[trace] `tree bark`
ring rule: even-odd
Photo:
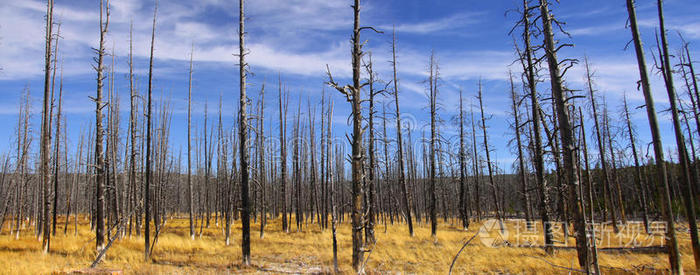
[[[659,55],[662,70],[671,109],[671,112],[681,168],[681,183],[684,189],[682,193],[686,214],[689,222],[691,242],[694,258],[696,270],[700,270],[700,243],[698,239],[698,230],[696,220],[695,206],[694,199],[692,195],[690,168],[688,163],[689,159],[685,142],[685,138],[681,128],[674,85],[673,80],[672,69],[670,65],[670,56],[668,52],[668,43],[666,37],[666,30],[664,25],[663,4],[663,0],[657,0],[658,14],[661,42],[661,48]]]
[[[663,148],[652,94],[647,71],[644,51],[637,23],[634,0],[627,0],[626,4],[628,12],[631,33],[633,38],[639,71],[642,90],[644,94],[646,110],[651,132],[654,149],[657,180],[657,185],[661,185],[663,189],[662,200],[662,208],[666,222],[666,246],[669,247],[669,261],[672,274],[683,274],[679,248],[675,231],[673,216],[673,210],[671,206],[671,202],[670,189],[668,181],[668,175],[664,161]]]
[[[405,212],[410,236],[414,236],[413,224],[411,212],[411,201],[409,195],[405,176],[402,134],[401,123],[401,115],[399,107],[398,90],[397,64],[396,57],[396,33],[394,28],[392,35],[392,58],[394,98],[396,119],[397,151],[398,165],[398,183],[402,191],[402,197],[405,208]]]
[[[154,13],[152,25],[152,30],[150,50],[149,72],[148,79],[147,113],[146,138],[146,152],[145,179],[143,195],[144,197],[144,211],[145,215],[144,224],[144,240],[145,244],[144,249],[144,261],[148,261],[150,257],[150,224],[151,216],[150,193],[150,189],[152,173],[152,168],[151,164],[152,160],[151,152],[152,148],[151,143],[152,117],[152,83],[153,63],[153,59],[155,35],[156,18],[157,14],[158,1],[156,0],[154,7]]]
[[[573,212],[575,233],[579,263],[586,271],[590,271],[591,260],[589,253],[588,239],[586,235],[586,227],[580,197],[579,181],[575,159],[576,151],[573,135],[573,129],[570,121],[569,108],[566,103],[567,99],[562,82],[562,74],[559,69],[560,64],[557,58],[556,51],[551,23],[553,18],[548,8],[547,0],[540,0],[540,14],[543,27],[544,45],[549,69],[552,92],[556,105],[563,156],[565,179],[569,189],[569,194],[570,210]]]
[[[501,230],[505,230],[504,223],[503,224],[502,214],[497,194],[497,188],[493,176],[494,172],[491,164],[490,153],[488,142],[488,136],[485,123],[486,120],[484,112],[481,79],[479,82],[478,95],[481,117],[481,126],[483,133],[483,142],[486,156],[489,184],[490,185],[494,201],[495,213],[497,219]]]
[[[247,105],[246,88],[246,71],[247,64],[245,61],[246,50],[245,52],[244,5],[244,0],[239,0],[239,56],[240,101],[239,109],[240,123],[239,133],[240,137],[240,156],[241,178],[241,203],[242,243],[241,241],[242,257],[242,261],[245,266],[250,265],[250,221],[249,190],[249,179],[248,146],[248,128],[247,113],[246,109]]]

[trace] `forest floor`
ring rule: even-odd
[[[230,245],[225,245],[222,222],[216,225],[212,216],[211,224],[194,241],[189,238],[188,218],[170,218],[161,232],[149,262],[143,260],[143,238],[135,235],[115,241],[101,264],[101,268],[121,270],[126,274],[220,274],[243,273],[329,273],[332,269],[332,245],[330,229],[322,231],[317,223],[306,223],[298,233],[293,219],[289,234],[281,231],[281,219],[269,219],[264,238],[259,238],[259,222],[251,225],[252,266],[243,268],[240,263],[240,247],[241,225],[237,221],[233,226]],[[541,273],[550,274],[577,273],[569,269],[578,269],[575,250],[560,248],[550,257],[540,248],[526,246],[541,245],[541,225],[536,224],[535,230],[528,230],[523,220],[506,220],[506,231],[501,231],[497,222],[490,220],[472,223],[467,231],[462,230],[457,220],[444,221],[440,218],[436,239],[430,236],[430,223],[415,224],[415,237],[409,236],[406,224],[401,223],[376,225],[376,245],[372,246],[365,268],[367,273],[394,273],[447,274],[454,257],[466,241],[477,235],[464,249],[454,264],[453,273],[458,274],[499,273]],[[63,274],[87,268],[96,256],[94,235],[86,218],[80,218],[76,236],[72,218],[67,232],[64,236],[63,223],[59,223],[58,232],[51,240],[51,252],[43,255],[40,242],[36,237],[33,229],[23,231],[19,239],[8,235],[7,225],[0,235],[0,274]],[[610,226],[598,228],[600,266],[604,274],[661,273],[668,268],[668,257],[658,248],[663,244],[662,223],[652,223],[652,234],[647,235],[640,223],[629,223],[616,234]],[[342,273],[351,273],[351,243],[349,219],[338,227],[338,261]],[[687,227],[679,224],[678,229],[684,269],[690,272],[694,266]],[[556,246],[573,247],[574,239],[570,237],[565,241],[561,228],[555,227]]]

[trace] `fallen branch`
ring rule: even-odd
[[[478,234],[478,232],[477,231],[469,240],[468,239],[457,253],[453,259],[449,269],[449,273],[448,274],[452,275],[452,270],[455,263],[457,259],[463,250]]]
[[[363,262],[361,267],[358,271],[358,274],[360,274],[364,273],[364,269],[374,249],[374,245],[371,247],[373,248],[368,251],[367,250],[368,254],[367,256]]]

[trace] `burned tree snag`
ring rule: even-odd
[[[395,106],[396,124],[397,145],[398,171],[398,184],[402,191],[403,204],[405,205],[405,213],[410,235],[414,236],[413,224],[411,212],[411,203],[408,191],[405,175],[403,145],[401,123],[401,115],[399,106],[398,91],[397,63],[396,56],[396,33],[394,29],[392,33],[392,57],[393,79],[393,93]]]
[[[150,226],[151,214],[150,189],[152,173],[152,158],[151,154],[152,148],[151,134],[152,126],[152,87],[153,60],[154,50],[155,32],[158,0],[156,0],[154,6],[154,13],[153,17],[151,38],[149,67],[148,84],[147,106],[146,117],[147,121],[146,128],[146,152],[145,179],[143,192],[144,202],[144,211],[145,215],[144,224],[144,240],[145,244],[144,249],[144,261],[148,261],[150,257]]]
[[[547,0],[540,0],[540,15],[542,22],[544,41],[544,47],[549,69],[551,86],[552,92],[556,106],[563,158],[564,177],[568,186],[570,199],[570,209],[573,213],[576,242],[579,263],[585,270],[590,271],[592,262],[589,253],[588,239],[586,235],[586,227],[580,197],[579,178],[577,172],[576,155],[576,151],[569,111],[567,104],[568,99],[563,84],[563,75],[566,71],[567,67],[561,73],[559,67],[561,64],[557,58],[557,50],[561,48],[556,47],[552,27],[553,22],[558,24],[549,11]]]
[[[668,44],[666,36],[666,30],[664,25],[663,4],[663,0],[657,0],[658,14],[661,43],[661,48],[659,52],[660,66],[664,79],[669,101],[676,140],[677,147],[681,169],[681,178],[680,182],[683,188],[682,196],[684,201],[686,214],[689,221],[691,244],[692,246],[696,270],[700,270],[700,243],[698,239],[698,231],[696,219],[696,215],[694,199],[692,195],[691,179],[689,163],[689,158],[686,146],[685,139],[680,122],[675,89],[673,79],[673,71],[670,65],[670,56],[668,52]]]
[[[486,155],[487,168],[489,175],[488,175],[492,193],[494,201],[495,211],[496,217],[499,223],[501,230],[504,230],[504,226],[502,216],[502,214],[497,194],[497,188],[493,176],[494,172],[491,164],[490,153],[488,142],[487,128],[485,124],[486,119],[484,112],[482,90],[481,79],[479,82],[478,94],[477,99],[479,100],[479,104],[481,116],[481,126],[483,133],[483,142]]]
[[[189,219],[190,237],[193,241],[195,239],[194,214],[194,205],[193,188],[191,166],[191,152],[192,148],[191,147],[191,115],[192,93],[192,84],[193,62],[193,55],[194,45],[192,45],[190,57],[189,75],[188,82],[188,95],[187,130],[187,174],[188,196]]]
[[[653,98],[651,90],[642,42],[637,23],[634,0],[627,0],[626,4],[628,12],[630,27],[633,39],[640,76],[641,87],[644,95],[648,119],[653,142],[657,181],[657,185],[661,185],[663,189],[662,200],[662,208],[667,229],[666,234],[666,245],[668,249],[671,273],[676,274],[683,274],[679,248],[675,231],[673,210],[671,206],[671,195],[666,166],[664,162],[663,147]]]
[[[97,70],[97,94],[95,99],[96,107],[96,116],[95,133],[96,133],[94,154],[95,154],[96,190],[95,194],[96,198],[96,247],[98,251],[104,249],[104,231],[105,227],[104,222],[104,185],[105,179],[103,147],[103,129],[102,125],[103,119],[102,110],[106,105],[102,100],[103,81],[105,77],[103,74],[103,58],[105,54],[105,37],[108,30],[109,22],[109,0],[105,2],[101,0],[100,3],[100,43],[99,45],[96,70]],[[106,18],[103,22],[103,13],[106,13]]]
[[[242,258],[242,262],[245,266],[250,265],[250,216],[249,193],[249,174],[248,151],[248,121],[246,107],[247,107],[246,86],[247,64],[245,61],[245,56],[247,53],[245,49],[244,8],[244,0],[239,0],[239,29],[238,33],[239,37],[239,78],[240,82],[239,113],[239,133],[241,180],[241,204],[242,242],[241,240]]]
[[[586,69],[586,76],[590,102],[593,114],[597,145],[598,146],[599,156],[603,174],[603,181],[605,185],[605,190],[607,190],[604,195],[609,203],[608,207],[610,208],[611,221],[615,232],[619,232],[618,223],[616,217],[615,199],[613,198],[613,194],[607,161],[606,160],[606,155],[604,147],[605,145],[603,141],[599,120],[598,121],[599,116],[597,112],[597,108],[592,81],[593,74],[590,68],[587,57],[584,61]]]

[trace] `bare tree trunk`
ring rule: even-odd
[[[474,172],[473,174],[475,190],[475,200],[477,220],[481,220],[482,211],[481,206],[480,178],[480,174],[481,168],[479,164],[479,155],[477,150],[476,133],[474,113],[472,104],[470,104],[470,114],[471,118],[470,120],[471,124],[472,144],[473,149],[472,164]]]
[[[524,156],[522,149],[522,144],[520,130],[520,120],[519,115],[518,104],[519,100],[515,90],[515,85],[513,81],[512,75],[509,71],[510,85],[511,83],[511,90],[512,108],[514,120],[514,127],[516,138],[516,144],[518,153],[519,167],[519,173],[521,185],[521,190],[523,198],[525,217],[528,228],[532,228],[532,213],[530,212],[529,191],[528,185],[526,171]]]
[[[189,221],[190,233],[190,237],[193,241],[195,239],[194,216],[194,206],[193,189],[192,177],[191,168],[191,125],[191,113],[192,91],[192,84],[193,62],[193,53],[194,45],[192,45],[190,60],[189,72],[188,87],[188,97],[187,132],[187,173],[188,195]]]
[[[489,184],[491,188],[494,201],[495,211],[496,217],[499,223],[501,230],[505,229],[503,222],[502,213],[497,194],[497,189],[496,185],[494,181],[493,174],[494,174],[491,162],[488,141],[487,129],[485,123],[486,119],[485,117],[483,105],[482,88],[481,81],[479,81],[478,96],[479,103],[481,114],[481,126],[483,133],[483,142],[486,155],[487,167],[489,175]]]
[[[547,183],[544,176],[544,168],[543,151],[540,124],[540,108],[536,89],[537,81],[535,64],[533,60],[534,51],[531,45],[530,41],[532,34],[530,30],[531,22],[529,18],[535,14],[530,12],[531,9],[528,4],[528,0],[523,0],[523,18],[521,19],[523,26],[524,53],[519,53],[522,66],[526,76],[531,106],[531,120],[533,136],[531,142],[534,144],[533,149],[533,164],[535,172],[535,183],[538,188],[539,198],[539,206],[540,218],[542,222],[545,248],[545,252],[550,255],[554,253],[553,246],[553,236],[551,228],[549,203],[550,205],[549,193]]]
[[[318,208],[319,212],[319,223],[321,230],[325,230],[327,227],[327,217],[328,213],[327,208],[326,194],[328,191],[327,187],[326,174],[326,150],[325,121],[325,107],[325,89],[322,89],[321,107],[320,118],[321,116],[320,133],[320,142],[321,146],[320,151],[320,181],[320,195],[319,197],[320,203]]]
[[[435,60],[434,53],[431,53],[429,67],[429,88],[430,116],[431,134],[429,148],[430,146],[430,166],[429,170],[430,184],[429,194],[430,198],[430,209],[431,231],[431,235],[434,239],[434,242],[437,242],[436,234],[437,226],[436,180],[436,161],[435,157],[437,136],[436,122],[437,110],[437,84],[439,77],[438,66]]]
[[[48,253],[50,248],[50,227],[47,226],[50,221],[49,212],[51,206],[49,180],[50,182],[49,161],[50,139],[50,106],[52,99],[50,93],[51,56],[53,28],[53,0],[47,0],[46,26],[45,68],[44,83],[44,94],[42,114],[41,143],[40,151],[41,159],[42,193],[44,202],[43,221],[43,229],[42,250],[44,254]]]
[[[372,56],[369,52],[369,63],[365,65],[365,67],[369,76],[369,97],[368,124],[369,131],[368,134],[368,148],[369,162],[367,184],[367,191],[365,195],[367,197],[366,204],[367,210],[365,211],[366,215],[365,219],[365,240],[366,244],[372,244],[376,243],[376,239],[374,235],[374,230],[376,210],[375,178],[376,164],[374,150],[375,152],[374,111],[374,99],[375,95],[383,91],[375,91],[374,85],[375,79],[375,74],[373,70]]]
[[[666,30],[664,25],[663,4],[663,0],[657,0],[659,24],[661,40],[661,48],[659,52],[659,57],[671,109],[671,113],[673,121],[674,129],[681,168],[681,183],[684,189],[682,193],[687,217],[689,222],[691,242],[692,246],[696,270],[700,270],[700,243],[698,239],[698,230],[697,226],[694,199],[692,195],[690,168],[688,163],[689,159],[686,146],[685,141],[680,122],[674,85],[673,80],[672,69],[670,65],[670,56],[668,52],[668,45],[666,37]]]
[[[459,137],[460,141],[459,158],[459,162],[460,176],[459,180],[460,184],[459,191],[459,210],[462,221],[462,225],[465,231],[468,229],[470,221],[468,209],[470,194],[469,196],[468,188],[466,182],[466,157],[464,135],[465,137],[464,128],[464,114],[462,92],[460,88],[459,99]]]
[[[52,212],[52,234],[54,237],[56,233],[57,219],[58,198],[59,190],[58,186],[59,180],[60,158],[60,140],[62,96],[63,80],[63,66],[61,66],[61,71],[59,89],[58,107],[56,119],[55,142],[53,161],[54,166],[53,169],[53,201],[51,210]],[[60,30],[60,23],[57,27],[55,46],[53,56],[54,60],[53,63],[53,78],[55,78],[56,69],[58,61],[57,59],[59,50]],[[56,83],[52,80],[52,91],[51,93],[53,98],[53,91]]]
[[[612,180],[615,186],[616,196],[617,205],[620,212],[620,218],[623,224],[626,224],[627,222],[625,211],[624,201],[622,193],[623,193],[620,183],[620,180],[617,171],[617,165],[614,148],[612,143],[613,139],[613,135],[610,128],[609,117],[607,109],[607,104],[604,100],[603,109],[603,123],[605,128],[605,132],[607,136],[608,148],[610,152],[610,159],[611,169],[612,173],[611,174]]]
[[[154,7],[154,11],[152,27],[152,32],[150,50],[149,72],[148,79],[147,113],[146,114],[147,119],[146,130],[146,152],[145,179],[143,195],[144,199],[144,211],[145,215],[144,224],[145,228],[144,229],[145,242],[144,249],[144,261],[148,261],[150,257],[150,226],[151,216],[150,193],[150,189],[152,173],[151,159],[152,141],[151,143],[152,117],[152,84],[153,62],[155,34],[156,18],[157,14],[158,0],[156,0]]]
[[[398,164],[397,162],[398,170],[398,183],[401,188],[403,201],[405,208],[405,212],[410,236],[414,236],[413,223],[411,213],[411,202],[405,177],[403,147],[401,123],[401,115],[399,107],[398,92],[398,85],[396,53],[396,41],[395,28],[392,33],[392,59],[394,96],[396,120],[397,150]],[[388,177],[388,172],[386,176]]]
[[[249,192],[249,182],[248,143],[248,126],[246,106],[247,106],[246,87],[246,71],[247,64],[245,61],[246,49],[245,51],[244,8],[244,0],[239,0],[239,67],[240,89],[240,107],[239,111],[240,121],[240,127],[239,131],[240,139],[240,156],[241,178],[241,204],[242,240],[241,244],[242,254],[242,261],[245,266],[250,265],[250,219]]]
[[[280,147],[281,169],[281,173],[280,177],[281,181],[282,209],[282,230],[289,233],[289,229],[287,217],[287,194],[286,190],[287,186],[287,166],[286,159],[287,161],[286,150],[286,129],[287,107],[288,98],[285,96],[284,101],[283,99],[281,77],[279,79],[279,117],[281,125],[280,126]]]
[[[693,94],[693,90],[695,92],[695,96],[700,96],[698,93],[697,80],[695,76],[693,64],[688,48],[688,44],[684,42],[684,46],[681,51],[680,64],[681,73],[685,82],[687,94],[691,101],[691,105],[690,107],[695,120],[696,128],[696,132],[700,134],[700,108],[698,104],[700,104],[700,97],[696,99]],[[686,117],[686,113],[681,110],[686,118],[686,122],[690,146],[691,144],[692,153],[690,156],[691,175],[695,176],[694,183],[690,185],[692,186],[694,191],[694,195],[697,200],[700,200],[698,192],[700,188],[700,181],[698,181],[698,160],[694,146],[693,135],[690,123]],[[686,72],[686,66],[690,70]],[[683,54],[685,51],[685,57]],[[692,90],[691,87],[691,82],[692,84]]]
[[[666,224],[666,246],[669,247],[669,262],[672,274],[683,274],[679,248],[675,231],[673,216],[673,210],[671,206],[671,202],[670,189],[668,181],[668,175],[664,161],[663,148],[652,94],[647,71],[643,47],[637,23],[634,0],[627,0],[626,4],[629,16],[630,28],[633,38],[636,53],[640,76],[641,84],[645,99],[645,104],[654,147],[657,181],[663,188],[662,201],[662,207]]]
[[[641,170],[636,146],[635,137],[633,133],[634,131],[632,127],[626,96],[623,99],[624,108],[626,124],[627,131],[629,136],[630,144],[632,151],[635,168],[635,182],[637,186],[639,194],[640,202],[640,207],[642,211],[642,216],[646,232],[650,232],[649,226],[648,209],[646,194],[644,186],[645,185]]]
[[[137,105],[136,98],[137,96],[134,83],[133,62],[133,22],[130,25],[129,59],[129,80],[130,102],[130,117],[129,122],[130,144],[129,176],[129,186],[130,184],[132,198],[131,203],[132,208],[136,208],[135,200],[136,202],[136,188],[138,180],[136,175],[137,163],[136,159],[137,153],[136,142],[138,122],[137,116]],[[129,233],[131,236],[131,230],[132,224],[130,221],[129,226]]]
[[[363,135],[361,101],[360,64],[363,53],[362,48],[363,44],[360,39],[360,32],[364,29],[374,29],[370,27],[360,27],[360,0],[355,0],[353,6],[354,19],[353,36],[351,40],[353,46],[352,51],[352,57],[353,85],[340,86],[333,80],[330,70],[327,66],[329,80],[328,84],[344,95],[351,104],[352,110],[353,132],[351,137],[352,149],[351,165],[352,169],[352,197],[351,201],[352,209],[351,217],[352,221],[352,264],[354,271],[361,272],[361,263],[364,251],[362,245],[362,219],[363,215],[362,202],[363,193],[362,184],[364,180],[364,173],[363,169],[364,155],[363,144],[362,139]]]
[[[301,104],[298,104],[298,109],[296,115],[296,121],[293,127],[292,136],[293,134],[292,163],[292,169],[293,180],[292,180],[294,192],[293,197],[293,202],[295,210],[295,219],[297,232],[301,232],[303,224],[303,214],[301,201],[302,197],[301,189],[302,181],[300,157],[301,153],[300,128],[300,114]],[[302,101],[300,97],[298,101]]]
[[[551,23],[553,22],[553,17],[548,8],[548,4],[546,0],[540,0],[540,10],[543,28],[544,44],[549,69],[552,92],[556,105],[559,126],[559,130],[563,152],[564,174],[569,190],[569,195],[570,209],[573,213],[574,217],[574,224],[577,250],[580,265],[588,272],[590,272],[591,259],[589,253],[588,239],[586,235],[586,227],[580,197],[579,181],[575,159],[576,152],[569,112],[569,108],[566,104],[567,98],[562,82],[563,73],[559,70],[560,63],[556,57],[557,49],[555,45]]]
[[[326,149],[327,161],[328,173],[327,175],[330,188],[330,194],[331,216],[332,237],[333,251],[333,258],[334,272],[337,273],[339,272],[338,264],[337,245],[336,231],[337,229],[337,211],[335,197],[335,184],[333,180],[333,170],[331,167],[333,158],[331,157],[332,139],[332,123],[331,123],[333,115],[333,104],[332,100],[329,104],[328,116],[327,145]]]
[[[258,122],[259,120],[258,137],[258,142],[259,172],[259,183],[261,187],[260,204],[261,213],[260,230],[260,238],[264,238],[264,228],[266,223],[267,217],[267,208],[265,199],[266,197],[266,176],[264,152],[265,152],[264,120],[264,83],[260,92],[259,115]]]
[[[102,93],[104,76],[103,75],[103,58],[105,54],[105,37],[108,30],[109,20],[109,0],[107,0],[104,9],[102,0],[100,2],[100,44],[98,52],[97,77],[97,96],[95,100],[96,104],[96,125],[95,132],[96,136],[94,154],[95,154],[96,188],[96,245],[98,252],[104,248],[104,231],[105,227],[104,222],[104,187],[105,177],[103,149],[103,131],[102,122],[103,122],[102,109],[107,105],[102,102]],[[106,18],[104,22],[102,21],[103,12],[106,12]]]
[[[593,224],[595,223],[595,215],[593,201],[593,187],[592,176],[590,172],[589,161],[587,146],[585,129],[585,125],[583,119],[583,115],[580,107],[579,106],[580,133],[582,145],[582,152],[584,160],[585,169],[586,173],[587,187],[587,199],[589,206],[588,213],[590,216],[590,223]],[[591,254],[591,259],[595,274],[600,274],[600,268],[598,262],[598,254],[596,234],[595,230],[590,230]]]
[[[599,155],[603,173],[603,180],[607,191],[604,195],[609,203],[611,219],[612,224],[615,232],[619,232],[618,223],[616,217],[616,209],[613,196],[612,185],[611,187],[608,165],[601,132],[600,125],[598,118],[597,108],[592,81],[593,74],[589,66],[588,60],[586,57],[585,61],[589,99],[590,100],[593,113],[594,122]]]

